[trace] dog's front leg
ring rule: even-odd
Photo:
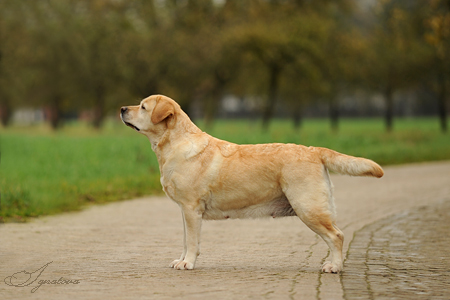
[[[175,263],[173,267],[176,269],[194,269],[195,264],[197,257],[200,253],[199,246],[200,248],[200,238],[202,218],[202,213],[199,211],[191,207],[182,207],[185,231],[185,236],[184,240],[185,248],[179,262]]]
[[[183,251],[181,256],[180,259],[177,259],[171,262],[170,267],[173,268],[180,262],[183,261],[186,255],[187,250],[186,239],[186,223],[183,209],[181,209],[183,225]]]

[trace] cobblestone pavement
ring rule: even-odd
[[[153,197],[90,207],[84,211],[40,218],[26,224],[0,224],[0,299],[206,299],[210,298],[225,299],[378,299],[445,298],[449,291],[448,254],[444,251],[449,245],[449,238],[445,231],[449,228],[450,192],[450,161],[385,168],[386,175],[381,179],[333,176],[338,216],[337,223],[346,236],[344,246],[347,256],[342,275],[319,273],[320,265],[328,256],[326,244],[296,218],[212,221],[204,223],[202,230],[202,251],[194,271],[179,271],[168,268],[168,264],[180,255],[182,235],[181,215],[178,207],[168,199]]]
[[[371,299],[449,299],[450,287],[450,256],[448,250],[450,243],[449,231],[450,227],[450,201],[446,200],[429,206],[423,206],[400,213],[369,225],[356,232],[348,251],[345,271],[342,275],[343,288],[346,299],[358,299],[362,298]]]

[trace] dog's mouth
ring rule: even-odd
[[[124,121],[124,123],[125,125],[134,129],[139,132],[141,130],[139,128],[132,124],[128,122]]]

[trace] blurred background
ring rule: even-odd
[[[366,156],[384,164],[450,159],[450,145],[447,120],[450,89],[450,0],[109,0],[0,0],[0,188],[0,219],[19,218],[79,208],[87,203],[98,203],[160,192],[157,163],[147,141],[121,124],[118,115],[120,106],[138,104],[141,99],[152,94],[163,94],[175,99],[201,128],[218,137],[239,143],[290,142],[329,147],[349,154]]]
[[[446,0],[257,0],[48,0],[30,1],[0,0],[0,117],[3,125],[47,120],[53,128],[58,128],[67,119],[89,120],[94,127],[101,127],[106,117],[124,104],[132,104],[149,95],[159,93],[173,97],[195,119],[202,119],[209,125],[218,117],[260,117],[265,128],[273,117],[292,118],[294,125],[299,127],[302,117],[329,117],[333,126],[337,128],[339,116],[376,116],[385,118],[386,129],[392,129],[392,116],[439,116],[441,130],[447,130],[446,103],[450,89],[450,2]]]

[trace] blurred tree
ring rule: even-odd
[[[426,54],[427,50],[420,38],[420,26],[414,24],[420,24],[420,20],[417,20],[418,15],[413,13],[417,8],[417,3],[412,3],[408,1],[398,0],[385,0],[379,2],[376,8],[376,12],[379,22],[375,23],[369,43],[366,50],[370,67],[366,69],[368,72],[367,77],[367,81],[372,87],[381,89],[384,96],[386,105],[385,112],[385,123],[387,131],[392,131],[393,127],[394,105],[394,94],[396,90],[415,86],[422,78],[427,65],[426,63]]]
[[[167,21],[162,17],[157,16],[164,15],[162,9],[157,10],[153,0],[136,0],[127,2],[129,6],[124,13],[126,19],[129,22],[129,26],[124,26],[121,31],[120,43],[115,46],[120,48],[119,53],[119,64],[124,72],[125,82],[130,92],[134,97],[143,98],[153,94],[162,92],[159,87],[167,71],[170,58],[165,51],[167,47],[163,42],[167,25]]]
[[[422,4],[421,8],[426,11],[426,18],[425,22],[426,30],[425,36],[426,42],[433,47],[433,58],[434,66],[433,70],[435,73],[433,77],[437,78],[438,109],[438,115],[440,119],[440,127],[443,132],[448,132],[447,110],[448,111],[447,105],[450,81],[450,1],[446,0],[433,0]]]
[[[327,51],[324,61],[320,62],[326,86],[326,90],[325,94],[329,105],[329,114],[331,129],[336,132],[338,131],[339,116],[340,112],[339,105],[339,97],[348,92],[352,83],[357,75],[359,66],[357,56],[359,36],[350,28],[345,31],[345,25],[334,23],[326,34],[326,40],[325,47]]]
[[[72,53],[76,61],[74,68],[75,85],[82,88],[81,94],[85,99],[82,103],[93,109],[93,126],[98,129],[101,126],[109,106],[114,102],[108,99],[118,92],[121,82],[125,81],[125,77],[123,66],[120,59],[122,52],[123,33],[129,24],[125,18],[125,14],[127,7],[125,2],[120,2],[104,0],[80,0],[74,2],[76,10],[83,12],[73,15],[72,19],[76,27],[71,38],[72,42]]]
[[[72,77],[75,62],[73,55],[72,37],[74,28],[72,21],[72,12],[73,7],[68,7],[66,1],[47,0],[49,1],[33,1],[27,4],[27,9],[28,31],[30,35],[28,52],[25,54],[25,58],[28,62],[33,76],[33,80],[28,88],[28,98],[31,100],[29,104],[38,105],[43,105],[45,108],[46,118],[49,120],[51,127],[55,129],[61,126],[61,113],[69,108],[70,103],[68,97],[73,78]]]
[[[214,12],[211,16],[211,22],[210,26],[204,26],[197,38],[204,41],[198,44],[204,53],[204,72],[201,84],[199,88],[200,97],[204,99],[204,107],[205,123],[207,127],[211,127],[218,109],[219,104],[226,90],[236,79],[241,70],[240,66],[242,58],[240,54],[237,50],[234,43],[234,29],[230,25],[236,20],[236,16],[240,13],[239,8],[234,5],[234,1],[228,1],[222,6],[216,7]]]
[[[236,62],[239,58],[229,38],[229,24],[234,15],[230,12],[235,9],[231,3],[217,4],[210,0],[196,1],[191,0],[186,2],[168,1],[166,8],[171,12],[157,31],[156,36],[162,52],[158,58],[157,67],[160,79],[159,87],[168,94],[174,97],[187,112],[191,114],[191,105],[195,100],[202,108],[207,127],[211,125],[217,110],[219,102],[227,86],[233,79],[237,69]]]
[[[286,70],[281,79],[280,88],[280,97],[284,100],[287,107],[289,107],[292,112],[293,127],[298,130],[301,127],[304,107],[309,104],[313,103],[315,99],[325,95],[326,86],[325,86],[321,71],[317,65],[313,64],[307,59],[301,59],[301,56],[296,63],[289,66]]]
[[[170,96],[176,99],[187,113],[191,114],[191,106],[194,100],[198,98],[198,88],[204,75],[204,68],[207,63],[204,47],[208,40],[206,35],[203,40],[200,31],[203,26],[210,25],[207,12],[209,12],[211,1],[191,1],[186,2],[178,1],[166,1],[165,6],[168,12],[167,18],[165,18],[155,34],[156,44],[160,55],[156,54],[158,59],[155,66],[158,71],[159,83],[158,87]]]
[[[241,51],[249,53],[253,59],[259,62],[260,66],[255,66],[255,62],[248,63],[248,68],[254,69],[254,73],[261,72],[261,66],[266,72],[264,88],[261,96],[265,96],[266,100],[262,106],[263,114],[263,128],[266,129],[274,113],[275,104],[280,96],[290,98],[294,108],[294,124],[299,124],[299,115],[302,105],[298,98],[294,101],[293,94],[294,89],[298,95],[307,95],[311,97],[326,96],[330,101],[330,113],[333,127],[337,126],[338,111],[336,101],[345,80],[345,76],[352,62],[347,54],[353,43],[347,44],[349,38],[345,39],[347,26],[341,20],[353,10],[352,1],[252,1],[246,14],[246,22],[241,25],[241,29],[236,35],[236,43]],[[320,70],[321,76],[308,76],[312,74],[306,69],[313,69],[316,73]],[[292,78],[285,78],[287,73],[297,75]],[[263,76],[253,74],[252,81]],[[302,76],[302,71],[309,75]],[[281,87],[280,80],[285,81]],[[321,83],[317,81],[320,77]],[[310,95],[314,91],[315,95]]]
[[[169,0],[165,1],[145,0],[53,0],[31,1],[1,0],[0,6],[0,110],[6,123],[11,108],[27,99],[27,105],[46,106],[53,127],[59,127],[62,112],[90,109],[94,112],[94,126],[99,127],[108,111],[118,109],[128,97],[142,98],[154,93],[164,93],[176,99],[188,113],[200,106],[207,125],[212,124],[221,99],[225,93],[258,99],[262,113],[263,127],[267,130],[279,99],[291,109],[295,126],[299,126],[303,105],[322,99],[328,100],[331,125],[334,130],[338,129],[339,107],[338,99],[364,82],[373,90],[382,90],[386,100],[386,128],[391,131],[393,120],[393,96],[396,90],[413,88],[427,80],[433,83],[438,93],[442,131],[447,129],[446,109],[449,86],[449,68],[448,0],[413,1],[401,0],[384,0],[376,2],[374,16],[364,14],[358,7],[368,5],[350,0],[270,0],[223,0]],[[352,22],[359,13],[372,22],[368,27]]]
[[[327,24],[326,30],[320,33],[322,50],[326,53],[321,60],[317,61],[317,65],[321,68],[324,85],[324,96],[328,100],[329,110],[329,114],[331,129],[336,132],[338,129],[338,123],[340,111],[339,106],[339,97],[348,92],[350,86],[358,75],[359,66],[357,56],[360,46],[360,40],[361,38],[355,29],[355,24],[350,16],[356,9],[353,1],[337,1],[335,2],[323,1],[319,7],[319,3],[315,2],[315,10],[319,9],[323,24]]]
[[[11,119],[13,110],[17,103],[23,95],[23,83],[26,79],[26,75],[24,71],[23,58],[24,54],[27,50],[26,37],[27,35],[24,24],[18,16],[23,15],[23,5],[17,1],[11,0],[0,1],[0,121],[3,126],[8,126]]]
[[[10,8],[7,6],[8,2],[0,2],[0,120],[2,125],[6,127],[9,123],[11,116],[11,106],[9,96],[7,93],[8,89],[6,87],[8,84],[9,76],[7,76],[7,60],[10,60],[12,58],[8,58],[9,54],[8,47],[7,45],[9,36],[6,35],[10,32],[10,25],[6,15]],[[7,52],[8,54],[4,53]]]
[[[309,18],[305,8],[304,14],[298,10],[297,3],[293,2],[284,3],[259,1],[254,1],[249,5],[246,17],[246,22],[240,25],[241,26],[235,35],[235,42],[238,48],[244,53],[250,53],[249,58],[258,61],[266,74],[265,81],[266,90],[260,91],[261,96],[266,96],[266,100],[262,106],[262,125],[264,130],[267,130],[275,109],[275,105],[279,97],[280,81],[283,74],[288,67],[301,60],[317,58],[322,54],[320,48],[314,38],[314,31],[322,27],[319,22],[312,24],[308,22],[315,18],[315,15]],[[255,62],[250,61],[247,67],[257,72],[262,69],[255,66]],[[253,73],[252,79],[258,78],[265,78]]]

